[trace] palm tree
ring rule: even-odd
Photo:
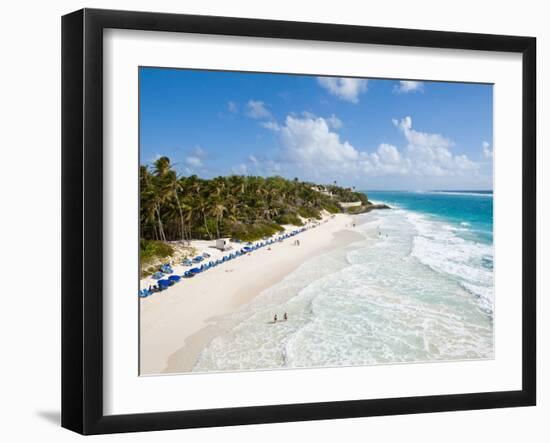
[[[207,213],[211,212],[210,211],[210,205],[208,201],[202,200],[201,200],[198,205],[199,210],[202,215],[202,217],[206,233],[207,233],[209,239],[212,240],[212,235],[208,227],[207,217]]]
[[[220,223],[223,218],[223,213],[227,212],[227,208],[220,203],[215,203],[211,210],[212,215],[216,218],[216,224],[217,238],[221,238],[220,233],[219,227]]]
[[[334,180],[334,185],[320,186],[310,182],[302,182],[297,179],[289,180],[276,176],[266,178],[255,176],[238,176],[218,177],[209,180],[200,178],[195,175],[184,177],[179,176],[168,157],[159,157],[151,167],[140,166],[140,234],[143,239],[148,240],[152,239],[164,241],[177,239],[181,240],[190,239],[196,236],[213,239],[215,234],[219,238],[223,235],[238,236],[264,235],[277,229],[275,221],[279,219],[296,220],[296,215],[318,216],[320,210],[338,211],[337,201],[355,201],[360,200],[365,204],[369,204],[365,194],[355,192],[355,188],[341,188]],[[314,191],[315,187],[329,191],[334,197]]]
[[[155,160],[154,165],[154,171],[156,176],[163,176],[167,174],[171,169],[170,159],[168,157],[164,156]]]
[[[178,178],[174,170],[170,170],[165,173],[165,181],[164,183],[167,188],[167,193],[172,195],[176,202],[178,210],[180,221],[180,230],[181,240],[183,240],[185,236],[184,233],[184,220],[182,206],[178,194],[182,187],[181,183]]]
[[[140,234],[142,238],[146,236],[146,229],[148,225],[152,224],[153,226],[155,237],[156,237],[154,208],[150,203],[152,194],[154,193],[151,184],[151,178],[147,166],[140,166]]]

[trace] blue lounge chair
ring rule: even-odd
[[[160,271],[165,273],[168,274],[174,272],[169,264],[164,264],[160,266]]]
[[[170,280],[174,282],[179,282],[181,278],[179,275],[177,275],[173,274],[175,275],[171,275],[167,278]]]
[[[164,273],[159,271],[155,272],[152,276],[152,278],[157,280],[161,279],[164,275]]]

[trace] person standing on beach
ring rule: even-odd
[[[287,313],[285,311],[284,316],[285,317],[283,317],[286,322],[288,319]]]
[[[275,314],[274,317],[274,323],[278,322],[277,321],[277,314]]]

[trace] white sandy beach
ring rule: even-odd
[[[285,240],[263,248],[220,265],[192,278],[183,280],[164,291],[140,300],[140,371],[141,375],[186,372],[191,370],[200,352],[215,335],[214,318],[234,312],[241,306],[251,300],[263,290],[275,284],[305,261],[310,258],[361,239],[361,235],[352,229],[353,217],[343,214],[337,214],[333,217],[326,217],[320,225]],[[193,246],[203,250],[214,242],[195,242]],[[210,248],[213,260],[222,253]],[[140,287],[147,287],[151,280],[143,279]],[[188,268],[177,267],[174,272],[181,274]],[[300,240],[300,246],[293,245],[296,239]]]

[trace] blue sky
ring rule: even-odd
[[[149,165],[160,156],[168,155],[181,175],[195,174],[207,178],[234,173],[252,175],[278,175],[321,183],[338,183],[367,190],[492,189],[493,85],[348,78],[154,68],[140,68],[140,163]]]

